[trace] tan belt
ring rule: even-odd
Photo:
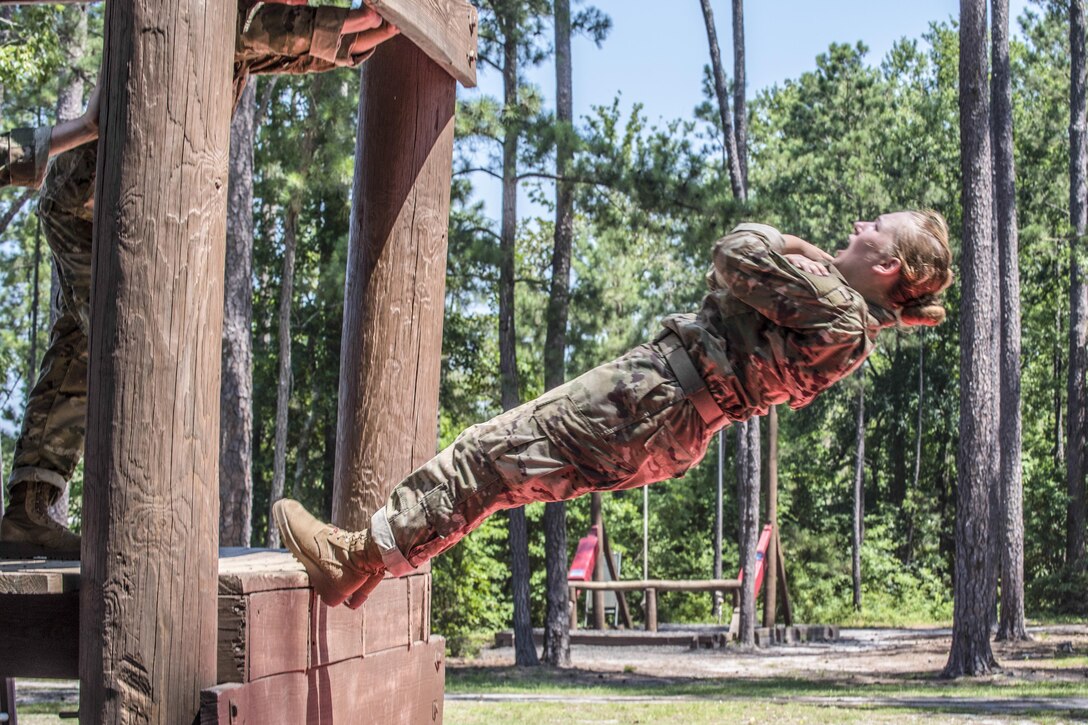
[[[667,363],[679,382],[686,395],[707,425],[715,425],[725,415],[712,396],[703,378],[697,370],[678,335],[670,331],[655,341],[661,350]]]

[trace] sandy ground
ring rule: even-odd
[[[901,682],[906,679],[935,677],[946,664],[951,642],[951,629],[843,629],[835,642],[779,645],[747,652],[734,648],[693,650],[684,646],[648,646],[614,647],[579,645],[572,646],[572,666],[578,670],[662,678],[745,678],[792,677],[866,683]],[[1088,655],[1088,623],[1028,628],[1033,641],[1009,644],[994,643],[994,653],[1003,670],[996,677],[1083,682],[1088,698],[1088,667],[1071,667],[1064,660],[1070,655]],[[476,659],[449,658],[446,667],[513,665],[514,657],[512,647],[484,649]]]

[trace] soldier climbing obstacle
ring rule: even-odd
[[[591,492],[632,488],[681,475],[704,456],[711,436],[727,424],[764,414],[771,405],[787,402],[796,409],[857,368],[872,351],[880,329],[893,325],[936,325],[946,317],[940,295],[953,281],[945,220],[934,211],[903,211],[882,215],[873,222],[855,222],[846,247],[833,258],[808,242],[761,224],[743,224],[716,243],[707,280],[710,289],[698,313],[665,317],[661,333],[653,340],[521,406],[466,430],[454,443],[396,485],[365,531],[347,532],[316,520],[295,501],[281,499],[272,510],[286,544],[307,570],[312,585],[327,605],[360,606],[386,572],[402,576],[451,546],[496,511],[538,501],[559,501]]]
[[[29,394],[8,485],[11,500],[0,525],[0,542],[17,555],[40,554],[79,558],[80,538],[50,517],[47,509],[65,488],[82,456],[86,424],[93,205],[97,152],[98,119],[97,88],[82,118],[42,129],[19,129],[0,137],[0,185],[41,186],[39,214],[61,281],[60,314],[52,326],[49,345],[41,361],[38,379]],[[375,47],[399,31],[369,8],[312,7],[240,0],[234,68],[234,101],[236,106],[250,74],[301,74],[357,66],[369,57]],[[46,171],[47,156],[59,154]]]

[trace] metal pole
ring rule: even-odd
[[[714,579],[721,579],[723,574],[722,569],[723,515],[723,491],[724,457],[725,436],[723,430],[718,431],[718,444],[715,521],[714,538],[714,552],[713,575]],[[716,590],[713,594],[713,614],[720,622],[723,599],[722,593]]]
[[[649,488],[644,486],[643,491],[643,560],[642,575],[644,580],[649,578],[648,575],[648,528],[649,518],[648,509],[649,499],[648,494]]]

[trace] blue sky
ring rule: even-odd
[[[675,0],[665,3],[646,0],[597,0],[594,5],[612,18],[612,30],[600,49],[582,37],[572,42],[575,119],[587,114],[593,105],[608,104],[620,92],[625,110],[638,101],[651,122],[691,116],[692,110],[701,100],[702,70],[710,58],[699,0]],[[958,18],[959,0],[748,0],[745,4],[745,29],[747,96],[754,99],[758,92],[815,67],[815,58],[833,42],[852,43],[862,40],[869,48],[868,62],[877,65],[898,38],[920,38],[932,21]],[[712,0],[718,34],[728,75],[732,76],[731,0]],[[550,60],[528,75],[542,90],[549,106],[554,106],[554,67]],[[474,181],[492,217],[498,214],[498,187],[477,174]],[[480,69],[479,91],[501,98],[501,77],[489,68]],[[1028,4],[1028,0],[1009,0],[1013,34],[1017,29],[1016,19]],[[524,198],[519,204],[522,215],[534,213]],[[575,0],[575,10],[586,5]]]

